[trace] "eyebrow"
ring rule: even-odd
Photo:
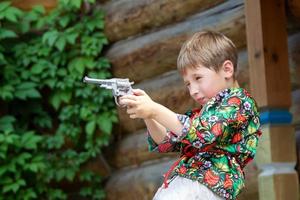
[[[201,76],[202,78],[203,74],[199,73],[195,73],[191,75],[194,76]]]

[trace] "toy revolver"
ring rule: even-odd
[[[114,78],[110,79],[96,79],[85,76],[83,80],[83,82],[88,83],[96,84],[103,88],[107,89],[111,89],[115,100],[115,103],[119,106],[120,106],[118,102],[118,97],[129,94],[133,94],[132,88],[131,85],[135,83],[133,82],[129,82],[129,79]]]

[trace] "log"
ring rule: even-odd
[[[47,11],[51,10],[56,7],[57,3],[57,0],[13,0],[12,3],[12,5],[19,8],[23,10],[31,10],[33,6],[38,5],[43,5]]]
[[[115,168],[118,169],[130,166],[132,167],[136,167],[142,165],[143,163],[144,162],[161,158],[166,157],[178,157],[180,153],[164,153],[150,152],[148,149],[147,136],[146,129],[142,129],[142,130],[137,132],[137,133],[129,135],[125,137],[116,144],[112,150],[114,152],[109,161],[110,165]]]
[[[142,166],[138,168],[131,168],[117,171],[108,181],[105,188],[107,193],[107,200],[125,200],[130,199],[134,200],[147,199],[151,200],[157,189],[162,185],[163,179],[162,174],[166,172],[175,160],[173,159],[160,159],[146,165]],[[246,188],[239,197],[239,199],[244,200],[249,200],[258,199],[258,184],[257,179],[258,171],[255,162],[251,162],[245,169],[246,181]]]
[[[181,46],[184,41],[195,32],[205,29],[209,29],[222,32],[234,41],[237,47],[244,47],[246,42],[245,31],[244,6],[242,0],[237,0],[235,1],[229,1],[206,11],[193,16],[189,18],[185,21],[177,24],[149,34],[127,40],[118,42],[111,46],[106,55],[112,63],[112,68],[114,76],[119,77],[128,77],[137,83],[141,81],[158,75],[176,68],[176,59]]]
[[[175,160],[173,159],[171,160],[161,159],[154,162],[142,166],[138,168],[131,168],[117,171],[108,181],[105,187],[106,192],[107,196],[107,200],[126,200],[130,199],[131,200],[152,199],[158,187],[162,184],[163,180],[162,176],[168,169]]]
[[[223,0],[187,0],[183,1],[173,0],[125,0],[121,1],[111,1],[105,4],[103,8],[106,14],[105,19],[105,33],[108,38],[110,42],[114,42],[139,34],[144,33],[148,31],[162,26],[171,24],[180,21],[184,19],[188,16],[199,12],[205,10],[218,4],[225,1]]]

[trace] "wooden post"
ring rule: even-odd
[[[259,194],[260,200],[298,200],[299,189],[297,172],[294,170],[296,162],[295,131],[291,124],[291,115],[288,110],[291,105],[291,85],[289,77],[288,56],[287,39],[285,10],[284,0],[245,0],[246,23],[246,27],[248,51],[250,83],[251,91],[258,104],[261,109],[261,121],[263,134],[259,146],[256,159],[259,167],[262,171],[259,176]]]

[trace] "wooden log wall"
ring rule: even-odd
[[[176,112],[181,113],[195,105],[189,96],[176,69],[176,61],[179,50],[183,41],[195,32],[204,29],[220,31],[232,39],[239,49],[239,57],[238,80],[241,86],[249,89],[249,70],[246,46],[246,41],[244,7],[244,2],[240,0],[232,0],[224,2],[219,1],[211,6],[204,9],[199,6],[198,11],[191,14],[186,12],[185,17],[181,16],[180,20],[158,22],[159,26],[152,22],[151,27],[144,30],[135,24],[137,30],[142,31],[138,34],[132,32],[129,38],[118,40],[111,45],[106,54],[112,63],[114,77],[127,77],[136,82],[134,87],[143,89],[156,101],[170,108]],[[122,108],[118,112],[120,121],[119,126],[115,133],[116,140],[111,149],[112,153],[109,162],[114,171],[107,183],[106,188],[109,200],[120,199],[151,199],[156,190],[162,182],[162,174],[166,171],[178,154],[160,154],[148,152],[146,140],[146,131],[143,120],[131,120]],[[293,104],[291,111],[294,117],[294,124],[300,124],[300,108],[299,103],[300,97],[300,61],[299,57],[300,49],[300,35],[299,28],[292,25],[290,29],[289,43],[290,73],[293,91]],[[258,186],[257,179],[258,171],[254,161],[246,169],[246,190],[242,193],[239,199],[258,199]],[[143,6],[142,11],[147,12],[147,6]],[[127,25],[132,27],[131,22],[127,20]],[[122,1],[117,1],[119,4],[119,8]]]
[[[198,30],[209,29],[219,31],[231,38],[239,49],[239,55],[238,80],[241,86],[249,89],[249,70],[246,46],[244,0],[188,0],[182,1],[168,0],[99,0],[99,6],[103,7],[106,13],[106,23],[105,32],[111,44],[106,53],[107,57],[112,61],[113,73],[115,77],[127,77],[136,83],[133,88],[142,88],[156,101],[181,114],[189,108],[196,106],[189,96],[176,69],[176,60],[181,44],[191,35]],[[153,195],[162,182],[162,174],[166,172],[178,154],[158,154],[148,152],[146,140],[145,125],[141,120],[131,120],[123,110],[118,109],[120,124],[115,129],[114,138],[105,155],[110,167],[109,169],[102,158],[95,162],[90,162],[87,167],[98,170],[97,165],[105,166],[106,173],[111,175],[106,184],[107,200],[124,199],[152,199]],[[292,87],[292,106],[290,110],[293,115],[293,124],[300,128],[300,31],[298,23],[291,22],[288,26],[289,30],[289,64]],[[258,186],[257,179],[258,171],[254,161],[246,169],[246,190],[242,193],[239,199],[244,200],[253,200],[258,199]],[[55,7],[57,0],[28,0],[24,1],[13,0],[14,4],[23,9],[30,9],[33,5],[42,4],[49,10]],[[288,12],[295,19],[299,19],[299,3],[294,0],[287,0]],[[300,131],[298,131],[299,144],[300,148]]]

